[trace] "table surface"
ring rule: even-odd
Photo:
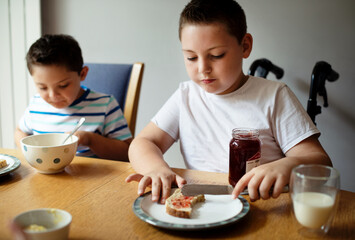
[[[174,239],[303,239],[298,232],[300,227],[293,215],[291,200],[288,193],[283,193],[278,199],[261,200],[251,203],[248,196],[243,196],[250,202],[250,212],[239,221],[230,225],[211,230],[195,231],[180,231],[157,228],[139,219],[132,210],[132,205],[137,197],[137,183],[125,183],[125,177],[134,172],[129,163],[99,159],[75,157],[72,163],[62,173],[51,175],[40,174],[27,163],[19,150],[9,149],[0,149],[0,153],[14,156],[21,160],[21,166],[15,171],[7,175],[0,177],[0,239],[12,239],[7,226],[9,221],[18,214],[24,211],[37,208],[57,208],[65,210],[71,213],[73,218],[69,238],[78,240],[85,239]],[[355,192],[341,191],[338,209],[330,230],[324,239],[355,239]],[[227,184],[227,174],[205,172],[182,169],[173,169],[190,183]]]

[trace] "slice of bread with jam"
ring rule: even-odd
[[[181,193],[181,189],[176,189],[174,193],[166,200],[165,204],[166,208],[166,212],[170,215],[177,217],[184,218],[190,218],[191,216],[192,210],[194,205],[199,202],[203,202],[206,200],[205,199],[204,195],[189,196],[185,196]]]
[[[6,161],[7,160],[1,159],[0,160],[0,168],[3,168],[7,166],[8,165]]]

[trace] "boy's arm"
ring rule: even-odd
[[[16,145],[20,150],[21,148],[21,142],[20,144],[21,139],[27,136],[29,136],[29,134],[27,134],[21,131],[19,127],[17,125],[14,135]]]
[[[285,157],[276,161],[261,165],[253,169],[244,175],[237,183],[232,194],[235,198],[243,191],[245,187],[248,187],[249,196],[252,201],[254,201],[260,198],[265,199],[270,198],[270,194],[273,198],[277,198],[281,194],[283,187],[289,183],[291,172],[294,167],[301,164],[320,164],[332,166],[332,163],[329,157],[319,142],[316,136],[311,136],[298,144],[292,148],[287,152]],[[270,192],[271,187],[274,187],[271,193]]]
[[[124,161],[128,161],[128,147],[132,140],[132,138],[123,141],[115,139],[108,138],[103,136],[96,133],[83,131],[78,131],[74,134],[79,138],[78,145],[82,145],[90,147],[91,151],[100,158],[109,159],[119,160]]]
[[[165,199],[169,197],[172,183],[176,183],[179,187],[187,181],[175,174],[164,160],[163,155],[169,148],[174,143],[174,139],[168,134],[157,127],[154,123],[150,122],[132,142],[129,149],[129,158],[132,166],[138,174],[133,174],[127,177],[126,182],[135,181],[139,181],[138,190],[138,194],[142,196],[147,186],[152,185],[152,201],[158,201],[161,191],[161,203],[165,203]]]

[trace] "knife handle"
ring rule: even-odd
[[[289,186],[287,185],[283,187],[282,192],[282,193],[286,193],[289,192]],[[239,194],[243,195],[249,195],[248,189],[247,188],[241,193]],[[274,189],[272,186],[269,192],[271,194],[273,193],[273,189]]]

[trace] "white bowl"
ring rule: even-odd
[[[44,208],[36,209],[24,212],[18,215],[14,218],[14,222],[21,228],[23,229],[27,237],[32,240],[61,240],[68,239],[70,225],[72,220],[71,214],[63,210],[58,209]],[[27,230],[28,227],[34,224],[45,228],[45,230],[39,231]]]
[[[38,172],[46,174],[50,174],[57,173],[63,171],[66,166],[70,164],[76,154],[78,138],[75,136],[71,136],[63,145],[62,143],[69,134],[59,133],[51,133],[47,134],[32,135],[21,139],[21,146],[22,152],[25,158],[30,165],[35,168]]]

